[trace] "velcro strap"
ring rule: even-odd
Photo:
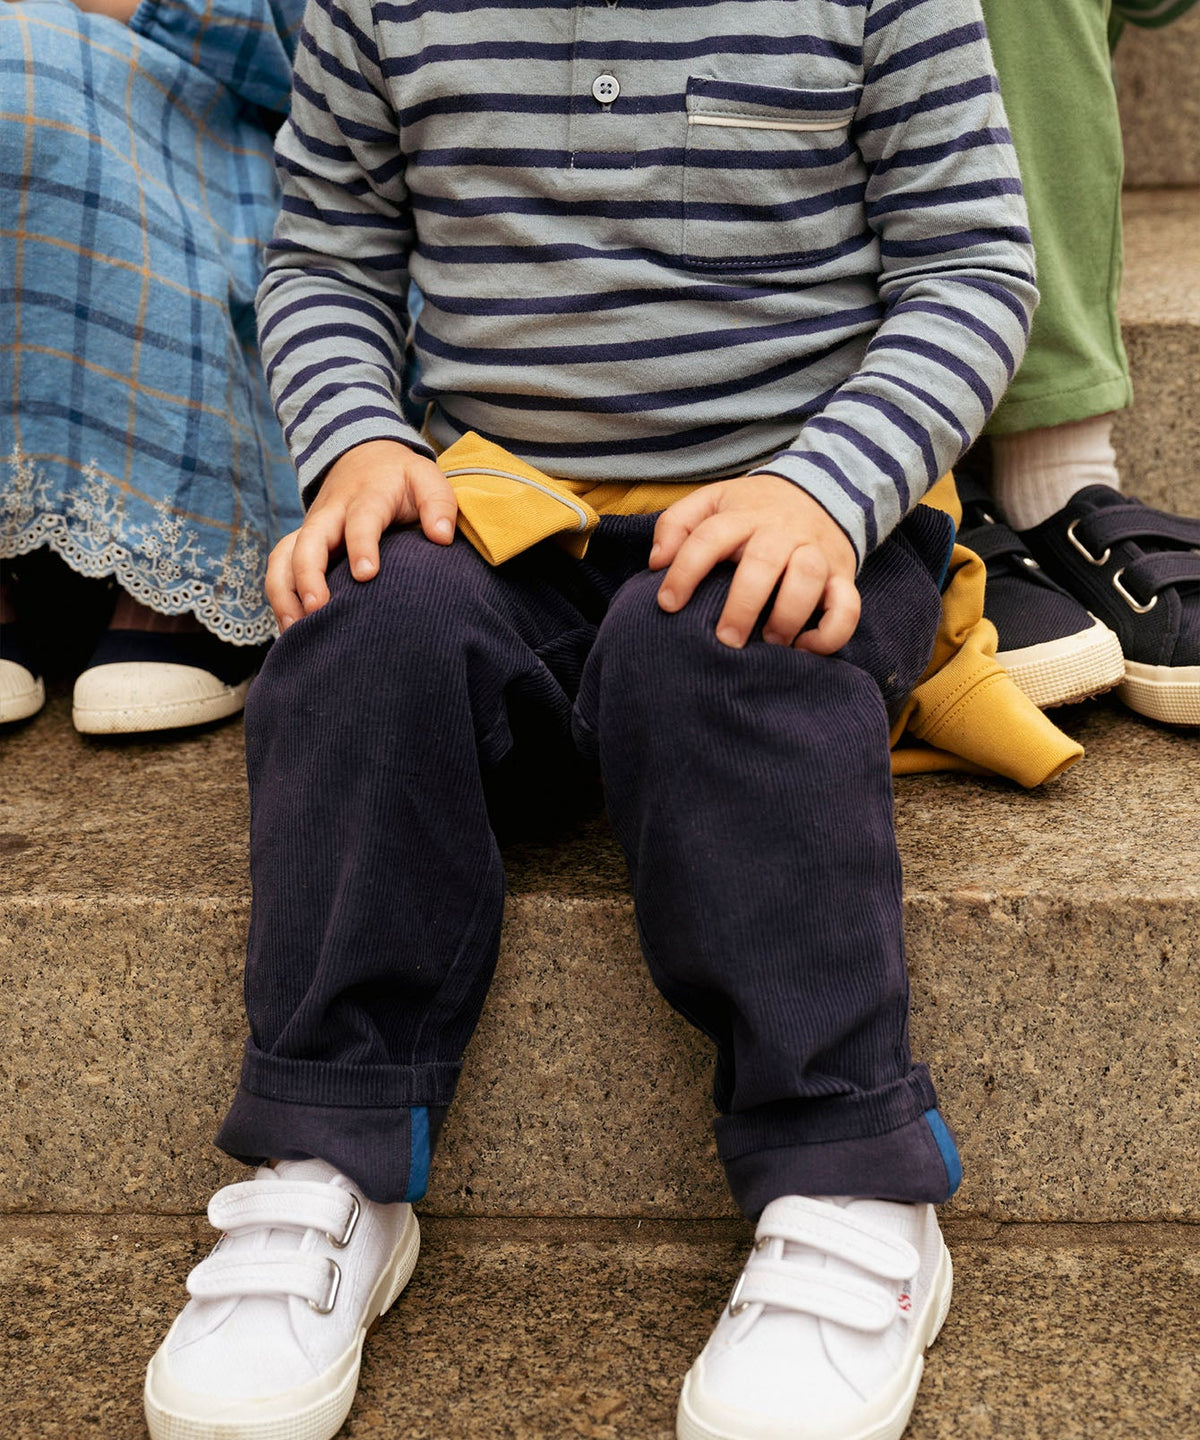
[[[1200,556],[1190,551],[1159,552],[1134,560],[1125,568],[1124,585],[1139,600],[1148,600],[1151,595],[1180,584],[1200,584]]]
[[[878,1333],[887,1329],[900,1314],[897,1298],[872,1282],[847,1274],[829,1276],[819,1269],[758,1260],[746,1266],[737,1293],[737,1306],[756,1304],[809,1315],[863,1332]]]
[[[1112,544],[1127,540],[1144,541],[1172,541],[1191,547],[1200,547],[1200,519],[1174,515],[1139,504],[1129,504],[1106,508],[1089,514],[1078,526],[1076,533],[1084,545],[1095,555]]]
[[[327,1308],[332,1295],[336,1294],[337,1266],[327,1258],[294,1253],[275,1256],[260,1254],[244,1258],[214,1253],[195,1268],[188,1277],[187,1288],[190,1295],[199,1301],[254,1296],[293,1296],[307,1300],[316,1307]]]
[[[919,1271],[920,1259],[915,1248],[903,1238],[892,1235],[851,1212],[797,1195],[778,1200],[770,1206],[770,1222],[760,1221],[756,1234],[758,1239],[773,1238],[801,1245],[843,1260],[878,1277],[898,1281],[912,1278]]]
[[[1028,549],[1022,540],[1008,527],[998,524],[979,527],[971,532],[969,542],[969,548],[987,562],[1010,556],[1029,555]]]
[[[356,1202],[352,1193],[324,1183],[307,1181],[279,1181],[271,1184],[258,1180],[230,1185],[219,1190],[210,1199],[207,1213],[210,1223],[218,1230],[230,1232],[260,1227],[299,1230],[312,1229],[338,1237],[346,1231]]]

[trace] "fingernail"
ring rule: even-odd
[[[662,547],[658,542],[652,544],[650,552],[650,559],[653,560],[660,552]]]
[[[434,527],[435,533],[440,539],[449,540],[453,535],[455,527],[450,520],[444,518],[437,521]]]
[[[354,569],[356,575],[363,578],[369,577],[373,572],[373,566],[371,561],[364,557],[355,562]]]
[[[665,589],[660,589],[659,594],[659,602],[661,607],[665,609],[672,610],[676,607],[676,598],[673,591]]]
[[[281,633],[287,630],[294,623],[294,617],[287,617],[282,620],[280,627]]]
[[[311,593],[304,594],[302,603],[306,611],[316,607],[317,601],[315,594]]]
[[[779,646],[784,643],[782,637],[776,634],[764,632],[763,639],[766,644]]]
[[[731,648],[740,648],[741,643],[740,636],[732,629],[728,627],[723,627],[718,629],[716,633],[719,641],[723,644]]]

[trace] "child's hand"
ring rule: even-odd
[[[331,556],[344,545],[354,579],[369,580],[379,571],[379,539],[391,524],[419,521],[427,539],[447,546],[454,538],[457,502],[451,485],[437,465],[397,441],[379,440],[362,443],[342,455],[330,468],[301,528],[284,537],[273,550],[268,565],[265,590],[281,631],[306,614],[316,611],[330,599],[325,577]]]
[[[138,6],[139,0],[74,0],[78,8],[88,12],[106,15],[126,24],[130,21]]]
[[[789,481],[767,473],[707,484],[669,507],[659,518],[649,562],[651,570],[669,566],[657,596],[663,610],[678,611],[689,601],[700,581],[722,560],[736,560],[737,568],[716,631],[719,641],[736,649],[744,646],[777,584],[780,590],[762,631],[765,642],[831,655],[849,641],[858,623],[861,602],[855,585],[856,555],[848,537],[819,503]],[[799,634],[819,606],[824,611],[817,627]]]

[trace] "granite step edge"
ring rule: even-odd
[[[408,1289],[371,1340],[344,1440],[348,1440],[670,1440],[680,1380],[726,1300],[748,1246],[745,1229],[709,1238],[662,1234],[651,1240],[472,1235],[465,1227],[427,1223],[423,1255]],[[1193,1299],[1200,1261],[1192,1235],[1154,1239],[1126,1226],[1095,1237],[964,1233],[948,1221],[945,1229],[956,1267],[956,1297],[945,1332],[933,1350],[906,1440],[989,1440],[993,1437],[1146,1440],[1193,1433],[1200,1326]],[[0,1362],[6,1385],[5,1433],[9,1440],[76,1440],[83,1433],[141,1436],[141,1388],[144,1366],[183,1300],[183,1279],[213,1239],[204,1222],[188,1220],[139,1230],[112,1223],[47,1231],[0,1225],[0,1293],[21,1307],[0,1326]]]

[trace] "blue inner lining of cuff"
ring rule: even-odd
[[[924,1117],[931,1130],[947,1173],[949,1188],[947,1199],[955,1193],[962,1180],[962,1164],[954,1140],[940,1113],[935,1108],[924,1112]]]
[[[410,1140],[409,1179],[405,1200],[411,1203],[422,1199],[427,1188],[431,1158],[428,1111],[426,1107],[413,1107],[409,1109]]]

